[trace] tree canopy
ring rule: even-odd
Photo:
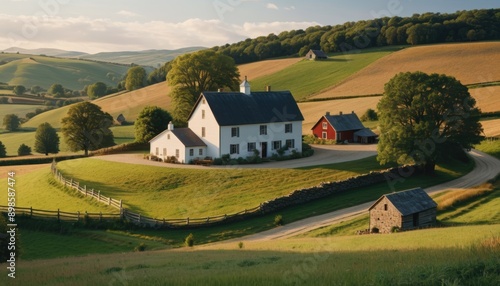
[[[13,90],[13,92],[17,95],[23,95],[25,93],[26,89],[26,87],[22,85],[16,85]]]
[[[20,145],[17,152],[18,152],[18,156],[23,156],[32,154],[31,153],[31,147],[28,146],[23,143],[23,144]]]
[[[4,144],[3,145],[2,141],[0,141],[0,158],[2,158],[6,157],[6,148]]]
[[[90,99],[95,99],[103,96],[107,94],[107,92],[108,88],[106,84],[102,82],[97,82],[87,87],[87,95],[88,95]]]
[[[35,152],[41,153],[47,155],[50,153],[57,154],[59,151],[59,145],[60,139],[56,131],[49,123],[45,122],[45,123],[40,124],[37,128],[35,135],[35,139],[34,148]]]
[[[213,91],[219,88],[223,88],[231,90],[237,90],[239,82],[239,73],[234,61],[231,57],[216,53],[211,50],[203,50],[197,52],[183,55],[174,59],[171,65],[171,69],[167,76],[168,84],[174,87],[171,96],[175,104],[174,116],[177,122],[181,123],[185,123],[190,112],[199,95],[204,91]]]
[[[129,91],[135,90],[144,87],[146,84],[146,72],[144,68],[140,66],[135,66],[130,68],[127,72],[126,78],[125,81],[125,88]]]
[[[83,150],[87,156],[89,150],[96,150],[100,148],[112,146],[114,145],[113,134],[109,128],[113,125],[113,119],[111,115],[102,111],[100,107],[89,102],[82,102],[72,106],[68,111],[67,116],[62,119],[62,126],[61,130],[63,134],[66,143],[69,147],[71,151],[76,151]]]
[[[481,135],[482,129],[479,120],[480,110],[475,107],[475,100],[470,95],[467,88],[453,77],[436,74],[429,75],[422,72],[400,73],[394,77],[385,85],[384,94],[378,105],[380,128],[381,132],[377,159],[382,165],[389,162],[406,163],[413,162],[423,171],[431,174],[434,170],[436,161],[452,150],[470,149],[482,139]]]
[[[64,97],[65,95],[65,91],[64,87],[60,84],[53,84],[47,91],[47,93],[55,97]]]
[[[20,120],[18,116],[14,114],[8,114],[4,116],[3,120],[3,124],[6,130],[11,131],[17,131],[20,125]]]
[[[376,19],[345,23],[333,26],[313,26],[306,29],[283,31],[277,35],[272,34],[212,48],[218,52],[230,56],[239,64],[277,57],[305,54],[309,49],[321,49],[325,52],[345,52],[353,50],[391,45],[414,45],[438,43],[496,40],[500,39],[500,32],[498,28],[500,24],[500,9],[484,9],[482,10],[460,11],[453,13],[433,13],[415,14],[410,17],[386,17],[387,13],[383,13]]]
[[[147,142],[167,128],[167,124],[172,120],[172,116],[165,110],[157,106],[146,106],[140,113],[135,121],[134,125],[135,133],[135,142]]]

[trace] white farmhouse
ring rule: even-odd
[[[228,154],[233,158],[253,156],[256,149],[263,159],[276,153],[281,148],[288,147],[284,154],[294,151],[302,152],[302,123],[304,119],[290,91],[272,91],[267,87],[267,91],[251,92],[249,82],[245,79],[240,86],[240,92],[225,92],[221,91],[213,92],[205,91],[200,95],[191,112],[188,119],[188,128],[175,129],[170,122],[167,129],[150,141],[150,153],[162,159],[168,157],[175,156],[180,163],[187,163],[195,159],[202,159],[206,157],[219,158],[223,155]]]

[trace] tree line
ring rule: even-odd
[[[415,14],[410,17],[403,17],[395,16],[355,22],[347,22],[341,25],[329,26],[313,26],[303,30],[284,31],[277,35],[272,34],[212,48],[215,51],[233,58],[237,64],[245,63],[277,57],[296,55],[303,56],[311,49],[321,49],[325,52],[343,52],[360,49],[393,45],[415,45],[439,43],[496,40],[500,39],[500,9],[484,9],[480,10],[460,11],[450,14],[433,13]]]

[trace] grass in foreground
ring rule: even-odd
[[[373,235],[332,238],[314,238],[282,240],[259,243],[244,243],[241,250],[236,242],[230,244],[188,249],[146,252],[131,254],[92,255],[84,257],[19,262],[17,266],[17,279],[9,281],[11,285],[103,285],[111,284],[144,285],[278,285],[290,284],[311,285],[444,285],[452,284],[465,285],[497,285],[500,274],[500,225],[433,229],[387,235]],[[1,279],[7,279],[4,268]]]
[[[475,146],[475,150],[476,149],[489,154],[496,157],[496,158],[500,159],[500,139],[486,139],[481,142],[481,144]]]

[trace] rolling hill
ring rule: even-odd
[[[389,81],[393,76],[400,72],[413,71],[422,71],[428,73],[440,73],[454,76],[464,84],[468,84],[498,81],[500,80],[500,66],[492,63],[500,62],[500,42],[478,42],[474,43],[446,44],[413,47],[391,54],[376,61],[370,65],[356,73],[337,85],[332,85],[311,98],[323,98],[354,95],[381,94],[385,83]]]
[[[0,62],[4,62],[0,67],[0,82],[8,83],[10,85],[23,85],[28,88],[35,85],[48,89],[52,84],[57,83],[61,84],[66,88],[74,90],[82,90],[85,85],[91,84],[100,81],[112,86],[116,86],[126,73],[131,66],[73,59],[68,59],[20,54],[10,54],[4,53],[0,55]]]

